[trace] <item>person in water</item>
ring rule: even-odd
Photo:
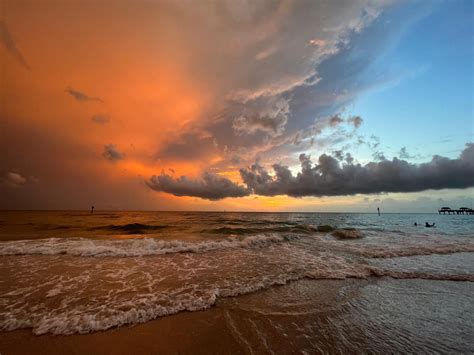
[[[430,228],[430,227],[434,227],[435,225],[435,223],[430,224],[427,222],[425,222],[425,227]]]
[[[416,223],[415,221],[414,226],[418,226],[417,221]]]
[[[93,205],[91,208],[91,214],[93,214],[94,210],[95,207]]]

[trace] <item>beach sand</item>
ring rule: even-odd
[[[205,311],[195,312],[185,312],[151,321],[146,323],[134,326],[127,326],[106,331],[82,335],[35,335],[29,330],[21,330],[4,333],[0,333],[0,351],[2,355],[15,354],[152,354],[179,353],[208,354],[234,354],[245,353],[225,324],[224,314],[220,308],[213,308]]]

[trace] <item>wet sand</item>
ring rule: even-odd
[[[139,325],[114,329],[103,332],[99,332],[83,335],[48,335],[36,336],[29,330],[21,330],[0,334],[0,351],[2,355],[15,354],[152,354],[190,353],[197,354],[235,354],[244,353],[244,351],[232,336],[231,332],[225,327],[225,320],[223,314],[218,308],[200,312],[188,312],[162,318]]]

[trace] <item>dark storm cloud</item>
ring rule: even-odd
[[[341,161],[344,159],[344,152],[342,150],[338,150],[333,152],[333,156],[338,160]]]
[[[147,183],[149,187],[156,191],[160,191],[172,194],[176,196],[191,196],[211,200],[219,200],[228,197],[240,197],[247,196],[249,193],[245,187],[236,184],[224,177],[209,173],[205,173],[200,180],[191,179],[184,176],[174,178],[167,174],[163,173],[161,175],[151,177],[150,181]]]
[[[125,154],[119,151],[116,145],[112,144],[109,144],[104,146],[103,157],[108,160],[112,162],[116,162],[125,158]]]
[[[92,97],[82,92],[76,90],[72,88],[67,88],[65,91],[75,99],[80,102],[87,102],[94,101],[103,103],[104,102],[101,98],[97,97]]]
[[[320,156],[317,163],[313,165],[309,157],[303,154],[300,156],[301,170],[294,176],[288,167],[277,164],[272,165],[276,175],[272,176],[258,164],[241,170],[242,179],[255,194],[271,196],[276,195],[286,195],[294,197],[313,196],[327,196],[365,194],[388,192],[413,192],[431,189],[458,188],[466,188],[474,186],[474,143],[469,143],[458,159],[451,159],[435,155],[430,162],[421,164],[412,164],[406,161],[395,158],[378,162],[371,162],[365,165],[349,163],[341,165],[337,159],[331,156],[324,154]]]
[[[18,49],[16,44],[6,25],[3,21],[0,21],[0,41],[15,59],[25,68],[29,70],[31,69],[20,50]]]
[[[451,159],[435,155],[430,162],[419,164],[412,164],[406,161],[395,158],[378,162],[371,162],[365,165],[354,164],[352,156],[348,153],[344,157],[342,152],[337,152],[335,157],[324,154],[320,156],[315,165],[305,153],[300,155],[301,171],[294,175],[289,168],[280,164],[273,164],[273,175],[257,163],[248,168],[240,169],[241,178],[248,188],[236,184],[226,178],[206,173],[201,180],[192,180],[185,177],[174,179],[168,175],[153,176],[148,184],[154,190],[166,192],[179,196],[192,196],[215,200],[227,197],[240,197],[251,194],[268,196],[285,195],[294,197],[315,196],[336,196],[362,194],[373,194],[387,192],[416,192],[431,189],[463,188],[474,187],[474,143],[468,143],[458,159]],[[339,160],[344,160],[343,165]]]

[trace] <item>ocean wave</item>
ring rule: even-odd
[[[171,254],[176,253],[202,253],[217,250],[244,248],[263,248],[275,243],[282,243],[297,239],[299,237],[295,235],[287,235],[265,234],[245,237],[230,237],[222,240],[197,242],[188,242],[176,240],[167,241],[150,238],[146,238],[122,240],[96,240],[84,238],[52,238],[37,240],[11,241],[0,243],[0,256],[15,255],[58,255],[62,254],[75,256],[94,257],[130,257]]]

